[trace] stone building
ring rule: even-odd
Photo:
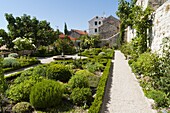
[[[99,34],[99,28],[102,24],[103,26],[103,21],[105,18],[106,17],[95,16],[95,17],[88,21],[89,25],[89,35],[94,35]]]
[[[144,9],[148,6],[151,6],[154,10],[158,9],[161,5],[167,1],[168,0],[137,0],[136,4],[143,7]]]
[[[88,32],[79,30],[71,29],[71,31],[69,31],[69,36],[71,37],[78,38],[83,35],[87,35],[87,33]]]
[[[99,34],[102,40],[103,39],[108,38],[113,36],[114,35],[119,32],[119,29],[120,21],[116,18],[112,16],[110,16],[106,18],[103,20],[103,26],[102,24],[99,28]]]

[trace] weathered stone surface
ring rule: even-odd
[[[104,20],[103,21],[103,25],[99,27],[99,34],[102,40],[103,39],[108,38],[112,36],[118,32],[119,32],[119,29],[120,21],[112,16],[110,16]]]
[[[158,51],[160,48],[161,42],[162,44],[162,39],[166,37],[170,37],[170,30],[169,32],[170,28],[170,1],[168,1],[165,3],[155,11],[155,17],[153,23],[154,24],[152,34],[153,32],[152,37],[153,37],[152,42],[151,49],[154,51]]]
[[[152,51],[159,51],[161,47],[162,41],[162,39],[166,37],[170,37],[170,30],[169,32],[170,28],[170,1],[165,0],[138,0],[137,4],[139,5],[141,1],[142,2],[143,1],[144,4],[141,6],[146,7],[147,7],[148,3],[147,3],[148,1],[153,4],[153,2],[158,2],[160,7],[156,9],[154,13],[153,12],[154,16],[152,31],[151,36],[152,37],[151,42],[151,47]],[[134,30],[129,27],[128,26],[127,40],[128,42],[131,41],[132,38],[136,36],[135,30]]]

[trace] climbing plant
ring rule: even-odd
[[[133,27],[136,31],[136,39],[133,40],[137,41],[136,45],[138,46],[136,51],[138,51],[138,53],[143,53],[147,50],[148,46],[147,48],[148,41],[147,36],[148,38],[147,34],[148,35],[147,33],[149,33],[146,31],[152,27],[152,21],[151,14],[153,10],[149,7],[148,7],[144,10],[143,11],[142,7],[135,5],[132,9],[132,11],[130,15],[130,17],[133,21],[132,22],[132,29]]]
[[[129,25],[132,26],[132,20],[130,16],[132,12],[132,8],[133,8],[135,3],[136,3],[137,0],[131,0],[131,2],[127,2],[126,0],[119,0],[119,2],[118,11],[116,13],[118,17],[119,17],[121,22],[120,25],[120,29],[119,42],[117,43],[122,44],[124,41],[125,43],[125,36],[124,38],[125,34],[125,30]]]

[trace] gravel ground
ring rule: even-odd
[[[156,113],[156,111],[151,108],[151,105],[146,97],[145,97],[141,87],[140,86],[137,79],[136,79],[135,75],[131,72],[131,68],[129,67],[128,63],[123,54],[119,51],[115,51],[115,57],[113,73],[111,85],[111,88],[106,90],[110,90],[108,95],[109,96],[104,98],[108,98],[108,102],[106,104],[106,110],[103,112],[108,113]]]

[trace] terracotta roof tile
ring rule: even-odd
[[[87,32],[79,30],[72,30],[74,31],[81,35],[86,35],[87,33]]]

